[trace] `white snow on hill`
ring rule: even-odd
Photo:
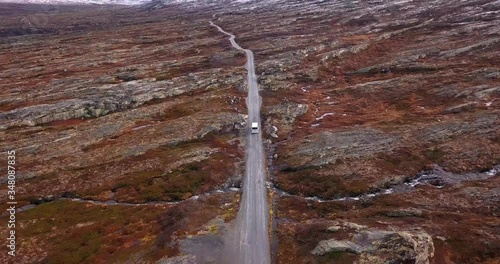
[[[104,5],[108,4],[115,5],[138,5],[143,4],[150,3],[155,6],[165,6],[173,4],[185,4],[197,6],[198,5],[211,5],[219,3],[213,0],[0,0],[0,4],[3,3],[29,3],[38,4],[59,5],[82,4]],[[258,6],[266,5],[287,0],[229,0],[231,1],[224,0],[223,3],[231,5],[250,4],[254,3]]]
[[[136,5],[146,3],[151,1],[149,0],[0,0],[0,3],[26,3],[43,4],[47,4],[56,5],[63,4],[67,5],[72,4],[94,4],[103,5],[107,4],[118,5]]]

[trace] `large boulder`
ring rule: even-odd
[[[332,252],[348,252],[360,255],[359,260],[359,264],[390,263],[407,263],[424,264],[429,263],[429,259],[433,257],[434,253],[434,246],[433,241],[430,235],[421,231],[417,232],[403,231],[383,231],[372,229],[360,232],[356,234],[349,240],[340,240],[332,239],[320,241],[316,247],[310,252],[314,255],[320,256]]]
[[[355,243],[350,241],[344,240],[338,241],[340,240],[331,239],[330,240],[326,240],[320,241],[318,245],[316,247],[311,253],[315,255],[323,255],[327,253],[334,252],[344,252],[361,253],[362,251],[361,245]]]

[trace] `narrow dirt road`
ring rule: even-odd
[[[231,252],[228,257],[233,259],[226,261],[230,263],[247,264],[270,264],[270,251],[268,229],[268,217],[267,190],[265,185],[266,179],[264,160],[264,153],[261,133],[251,134],[249,130],[247,138],[246,163],[246,170],[244,181],[242,198],[237,218],[236,229],[234,233],[234,245]],[[210,20],[210,24],[226,35],[230,36],[230,41],[233,47],[246,53],[247,59],[246,67],[248,71],[248,96],[246,100],[249,117],[248,123],[257,122],[261,125],[260,110],[262,100],[259,94],[254,64],[254,56],[251,50],[241,48],[235,41],[235,36],[225,31]]]

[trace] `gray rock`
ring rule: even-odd
[[[453,136],[453,137],[457,137],[460,135],[468,134],[481,136],[484,137],[493,137],[497,131],[498,116],[494,114],[488,114],[474,120],[468,121],[458,121],[442,122],[431,125],[421,130],[416,133],[415,139],[419,141],[442,141],[448,139]]]
[[[445,240],[446,242],[446,238],[442,236],[436,236],[436,238],[444,242]]]
[[[446,58],[450,57],[454,57],[462,54],[469,53],[475,50],[479,49],[483,49],[491,47],[495,45],[499,42],[500,42],[500,38],[493,38],[495,39],[490,39],[475,44],[460,48],[447,51],[443,51],[440,55]]]
[[[46,196],[42,199],[46,202],[54,201],[55,200],[55,196],[53,195],[48,195]]]
[[[209,82],[208,78],[194,84],[192,80],[189,81],[183,80],[188,77],[179,77],[184,85],[174,86],[171,81],[165,81],[151,82],[150,80],[130,81],[120,84],[104,85],[94,88],[88,88],[87,90],[91,91],[79,98],[65,100],[50,104],[42,104],[20,108],[0,113],[0,129],[6,130],[10,127],[21,126],[33,126],[61,120],[99,117],[113,112],[125,110],[138,107],[152,100],[175,96],[201,88],[206,88]]]
[[[500,77],[500,69],[498,68],[484,68],[482,69],[473,71],[466,75],[468,76],[468,77],[480,80],[484,80],[499,79]]]
[[[426,264],[430,263],[430,258],[432,258],[434,254],[434,245],[431,236],[423,232],[416,233],[404,232],[396,232],[390,233],[379,240],[372,243],[378,247],[374,250],[362,253],[365,256],[375,256],[382,257],[387,261],[394,263],[405,263],[409,262],[419,264]],[[369,262],[360,261],[360,263],[364,263],[368,264]]]
[[[425,232],[389,231],[383,231],[372,229],[357,234],[350,240],[337,240],[333,239],[320,241],[311,253],[318,256],[333,252],[348,252],[360,254],[359,264],[364,264],[383,263],[409,263],[428,264],[434,253],[434,247],[432,237]]]
[[[276,126],[271,126],[269,130],[269,135],[274,138],[278,138],[278,135],[276,134],[278,130]]]
[[[196,259],[196,257],[191,255],[186,255],[182,256],[178,256],[170,258],[163,258],[156,262],[156,264],[197,264]]]
[[[495,96],[500,97],[500,87],[495,87],[487,89],[480,91],[479,91],[473,94],[479,99],[483,99],[489,96]]]
[[[361,251],[361,246],[353,242],[345,240],[340,241],[333,239],[329,239],[331,240],[326,240],[320,241],[318,245],[310,252],[314,255],[323,255],[327,253],[334,252],[345,252],[360,253]]]
[[[443,111],[444,114],[455,114],[466,111],[470,111],[474,109],[475,108],[477,104],[474,102],[468,102],[470,103],[459,104],[461,105],[453,106],[448,108]]]
[[[127,82],[139,79],[135,73],[128,72],[124,72],[122,73],[121,73],[116,76],[117,78],[118,79],[122,81]]]
[[[306,164],[316,166],[331,164],[340,158],[365,158],[382,152],[389,153],[399,145],[400,136],[394,133],[383,133],[382,131],[371,129],[354,129],[347,131],[333,132],[327,131],[315,134],[305,139],[311,140],[304,143],[294,152],[289,154],[290,158],[295,166],[299,167]]]
[[[364,225],[355,224],[357,223],[355,223],[347,222],[343,224],[345,226],[343,227],[351,228],[357,230],[365,229],[368,227]]]
[[[331,226],[327,228],[327,231],[332,232],[337,232],[343,228],[340,226]]]
[[[307,113],[308,109],[308,105],[304,104],[300,104],[292,102],[282,104],[278,105],[268,108],[266,112],[266,115],[277,115],[281,117],[283,122],[287,125],[293,124],[294,123],[296,118]],[[276,131],[277,133],[277,128]]]

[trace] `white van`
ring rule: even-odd
[[[260,132],[259,126],[258,122],[252,122],[251,125],[251,132],[252,134],[256,134]]]

